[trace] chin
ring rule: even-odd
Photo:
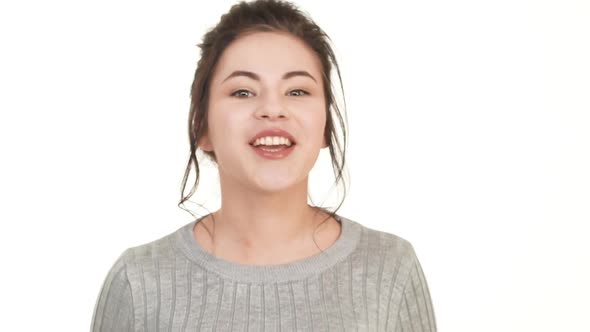
[[[306,178],[302,180],[291,177],[283,177],[285,178],[277,177],[270,177],[258,178],[255,182],[255,186],[258,191],[269,194],[274,193],[278,193],[286,191],[295,189],[300,186],[305,185],[304,180],[305,182]]]

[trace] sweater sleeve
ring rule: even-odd
[[[95,305],[91,326],[91,332],[114,331],[134,331],[134,325],[133,302],[130,284],[127,278],[126,267],[123,254],[115,263],[110,270],[107,275]]]
[[[411,252],[413,256],[413,261],[407,281],[404,287],[404,291],[402,296],[397,319],[396,332],[408,331],[419,332],[436,332],[437,329],[435,317],[429,290],[421,265],[412,248]]]

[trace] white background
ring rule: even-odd
[[[332,38],[341,66],[348,109],[350,191],[339,213],[367,226],[402,236],[413,244],[427,276],[440,331],[590,331],[590,243],[590,2],[581,0],[411,1],[309,1],[299,2]],[[23,1],[0,4],[0,242],[2,269],[0,287],[3,331],[88,331],[96,298],[108,269],[125,248],[155,240],[191,221],[191,215],[177,207],[188,151],[187,122],[190,85],[198,56],[197,44],[207,28],[213,26],[233,1]],[[197,202],[215,208],[215,189],[194,197]],[[314,186],[328,190],[331,181],[316,180]],[[324,155],[318,163],[328,165]]]

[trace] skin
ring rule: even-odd
[[[321,149],[327,147],[323,134],[326,121],[326,114],[320,58],[303,42],[290,34],[271,32],[256,32],[242,36],[230,44],[222,54],[211,80],[210,92],[208,130],[198,144],[202,150],[215,152],[220,176],[221,208],[213,213],[215,222],[207,215],[194,229],[195,238],[203,248],[218,257],[237,263],[253,265],[283,264],[311,256],[320,252],[313,240],[314,232],[317,244],[324,250],[336,241],[340,234],[341,224],[332,218],[316,228],[328,215],[307,205],[308,177]],[[248,144],[259,131],[270,127],[284,129],[294,137],[296,144],[291,154],[280,160],[264,159]],[[246,71],[257,75],[236,75],[237,71]],[[285,79],[285,73],[300,72]],[[212,238],[207,229],[213,232]]]

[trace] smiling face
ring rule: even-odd
[[[321,64],[319,58],[303,41],[289,34],[273,32],[255,32],[238,38],[227,47],[220,58],[210,83],[207,132],[198,143],[202,151],[214,151],[222,183],[234,183],[259,192],[275,192],[288,189],[297,185],[307,185],[307,177],[317,159],[320,149],[327,146],[324,137],[326,121],[326,103],[324,94]],[[253,145],[255,138],[262,130],[279,129],[287,133],[268,136],[284,136],[290,134],[294,144],[290,153],[282,158],[265,158]]]

